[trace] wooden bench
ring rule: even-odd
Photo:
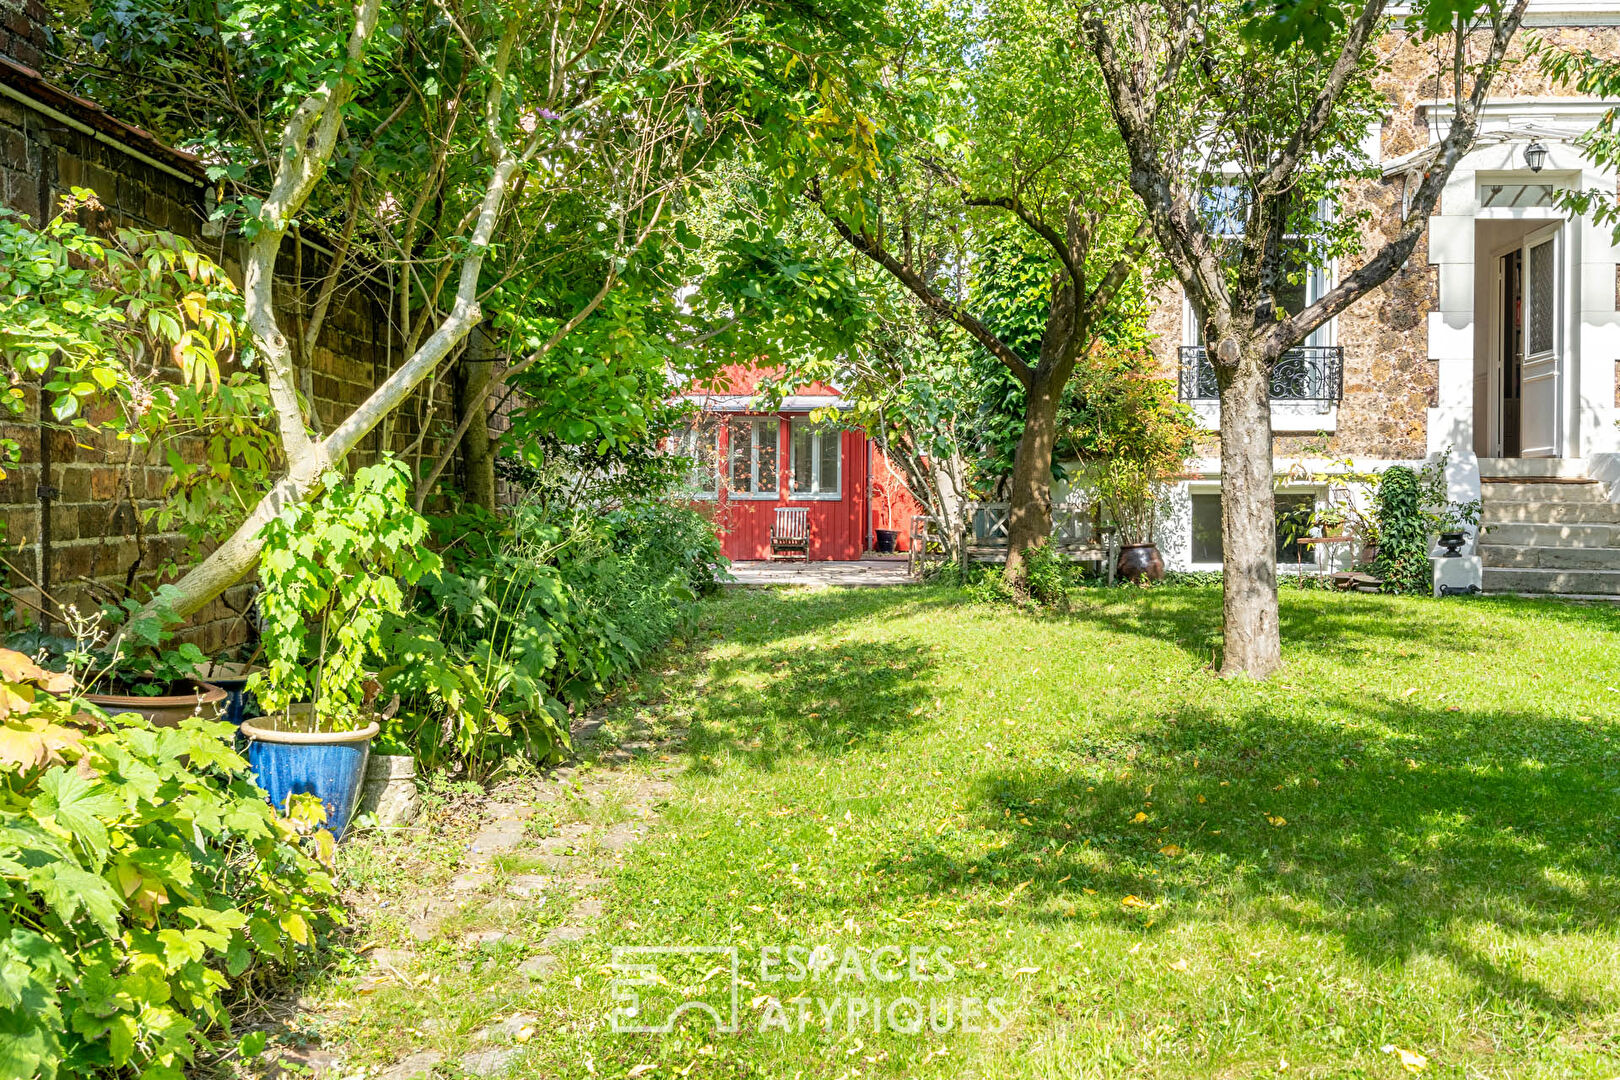
[[[775,510],[774,522],[770,534],[770,555],[772,560],[792,558],[795,553],[804,561],[808,563],[809,531],[808,507],[780,507]]]

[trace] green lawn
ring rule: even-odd
[[[1620,780],[1620,614],[1609,608],[1510,600],[1425,601],[1287,591],[1282,599],[1286,670],[1268,685],[1219,681],[1209,670],[1219,626],[1218,590],[1088,591],[1067,616],[968,605],[955,590],[917,588],[857,591],[736,591],[709,606],[697,656],[664,682],[665,704],[641,715],[684,732],[689,767],[652,838],[629,852],[607,886],[606,921],[547,984],[508,1000],[545,1018],[516,1071],[523,1076],[776,1077],[1406,1076],[1398,1048],[1426,1057],[1422,1076],[1613,1077],[1620,1069],[1620,867],[1616,841]],[[742,972],[739,1033],[718,1035],[690,1014],[669,1035],[615,1034],[605,1020],[613,1006],[613,945],[736,945]],[[954,1010],[949,1031],[897,1032],[849,1000],[908,998]],[[765,982],[761,947],[830,945],[837,964],[816,981]],[[713,956],[661,968],[689,993],[716,1002],[727,980]],[[921,946],[929,981],[874,979],[871,961],[896,974],[895,957]],[[962,1000],[1002,1003],[965,1026]]]

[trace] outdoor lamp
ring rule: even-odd
[[[1525,161],[1532,172],[1539,173],[1543,168],[1548,152],[1547,147],[1538,139],[1533,139],[1526,148],[1524,154]]]

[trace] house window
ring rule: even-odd
[[[1276,519],[1277,561],[1282,564],[1314,562],[1315,556],[1309,547],[1297,542],[1308,534],[1309,521],[1315,507],[1315,495],[1308,493],[1278,493],[1273,496]],[[1223,562],[1221,495],[1217,492],[1191,494],[1191,559],[1192,563],[1215,564]]]
[[[719,479],[718,425],[714,417],[704,417],[687,427],[677,439],[676,454],[690,460],[691,466],[684,486],[687,494],[697,498],[713,498],[717,496]]]
[[[1299,233],[1287,233],[1284,239],[1283,269],[1284,279],[1275,292],[1276,305],[1288,315],[1296,315],[1326,294],[1330,285],[1328,268],[1308,264],[1310,237]],[[1249,196],[1246,190],[1236,185],[1218,185],[1207,190],[1201,198],[1200,210],[1210,234],[1222,241],[1240,242],[1245,235]],[[1189,303],[1186,339],[1191,345],[1202,345],[1202,319]],[[1332,319],[1309,334],[1302,344],[1306,346],[1326,346],[1332,344]],[[1330,211],[1323,201],[1312,214],[1317,221],[1324,220]]]
[[[835,499],[839,497],[841,488],[841,431],[834,427],[812,423],[807,420],[795,420],[791,422],[792,440],[792,492],[795,497]]]
[[[775,498],[778,494],[778,469],[779,423],[776,418],[762,419],[733,419],[729,426],[729,461],[728,470],[729,490],[736,498]]]

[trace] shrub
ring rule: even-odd
[[[435,521],[435,529],[446,541],[443,571],[423,577],[410,615],[396,621],[386,637],[385,693],[399,692],[403,706],[384,734],[432,765],[456,757],[480,772],[514,750],[540,760],[554,759],[568,748],[568,718],[639,670],[646,657],[692,618],[699,595],[717,587],[716,575],[724,564],[713,530],[698,513],[683,507],[651,502],[606,513],[559,520],[554,510],[534,502],[518,505],[505,518],[475,510]]]
[[[1374,564],[1374,573],[1383,580],[1385,591],[1399,593],[1428,592],[1431,580],[1428,547],[1429,521],[1424,512],[1422,491],[1418,475],[1407,466],[1393,466],[1383,473],[1376,496],[1380,533],[1378,556]]]
[[[336,894],[327,872],[300,849],[294,826],[273,812],[231,746],[232,726],[189,719],[178,729],[154,729],[136,717],[120,718],[93,732],[80,725],[52,679],[18,653],[0,649],[0,879],[6,906],[0,917],[0,1074],[44,1078],[140,1075],[145,1080],[181,1080],[183,1067],[228,1029],[223,994],[265,962],[287,962],[297,947],[309,946],[335,915]]]

